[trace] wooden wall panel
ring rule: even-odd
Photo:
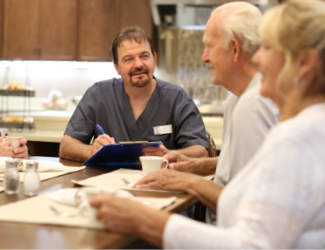
[[[38,31],[37,27],[38,21],[38,0],[4,0],[4,4],[3,8],[4,12],[3,19],[3,59],[11,60],[20,58],[29,59],[37,59],[37,54],[34,47],[38,44]]]
[[[115,0],[80,0],[79,13],[79,37],[78,60],[87,61],[111,61],[112,59],[111,48],[112,42],[117,32],[116,13],[115,4]]]
[[[131,26],[136,25],[140,27],[144,30],[151,36],[152,36],[153,23],[152,18],[150,6],[150,1],[148,0],[116,0],[118,1],[119,9],[118,14],[119,12],[119,24],[120,28],[123,28],[127,26]]]
[[[40,33],[39,45],[41,46],[40,59],[47,60],[53,59],[56,60],[76,60],[77,56],[77,52],[78,8],[78,0],[40,0],[40,21],[39,25]]]

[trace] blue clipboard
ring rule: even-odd
[[[139,156],[143,155],[142,150],[147,147],[160,147],[161,142],[146,142],[144,143],[131,142],[127,143],[113,144],[103,146],[100,150],[85,162],[84,163],[85,166],[93,166],[106,167],[112,170],[123,168],[137,169],[141,169],[139,162]]]

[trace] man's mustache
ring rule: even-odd
[[[132,76],[138,73],[143,73],[147,74],[148,72],[148,70],[144,69],[140,69],[142,70],[137,70],[130,72],[130,74],[128,75]]]

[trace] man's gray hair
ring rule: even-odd
[[[225,49],[229,49],[229,44],[232,38],[237,38],[242,45],[242,49],[250,54],[254,54],[261,45],[261,41],[258,34],[258,27],[263,17],[261,11],[255,6],[249,3],[243,2],[232,2],[223,5],[217,8],[212,12],[211,16],[217,13],[223,12],[222,23],[221,22],[222,37]]]

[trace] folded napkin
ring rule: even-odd
[[[75,207],[77,207],[80,215],[85,216],[91,216],[90,213],[93,208],[90,207],[88,200],[97,195],[102,194],[108,194],[123,198],[129,198],[139,202],[144,205],[148,205],[156,209],[162,209],[174,203],[177,199],[175,196],[166,198],[140,197],[136,197],[131,193],[125,190],[109,188],[110,187],[83,187],[79,189],[77,188],[64,188],[46,195],[50,198],[50,199],[59,203]]]
[[[49,161],[41,160],[37,160],[38,164],[38,172],[44,172],[51,171],[56,172],[63,171],[65,170],[63,164],[58,162]],[[23,160],[24,168],[23,166],[23,171],[27,170],[26,169],[26,161],[28,160]]]
[[[62,163],[50,161],[38,160],[38,172],[57,171],[64,171],[64,167]],[[0,173],[1,173],[5,172],[6,164],[6,162],[4,162],[8,159],[13,159],[9,157],[0,157]],[[29,160],[22,160],[23,166],[22,172],[23,171],[25,171],[26,167],[26,162]]]
[[[53,193],[48,194],[47,196],[53,200],[60,203],[69,205],[73,206],[77,206],[77,201],[76,195],[78,191],[78,189],[74,188],[63,188],[65,189],[61,189]]]
[[[53,200],[60,203],[69,205],[74,206],[78,206],[83,202],[88,200],[87,195],[88,194],[85,194],[90,192],[95,195],[103,193],[108,194],[114,195],[120,197],[128,198],[132,198],[135,196],[129,192],[128,191],[109,188],[104,187],[100,188],[94,187],[85,187],[80,189],[76,188],[65,188],[49,194],[47,196]]]

